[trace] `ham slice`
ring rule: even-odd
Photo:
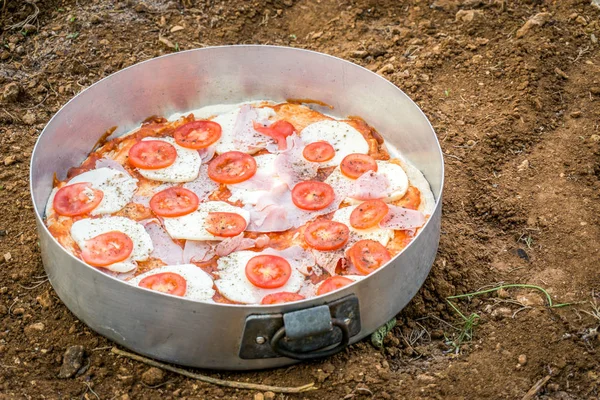
[[[255,239],[248,238],[244,238],[244,234],[243,232],[238,235],[233,237],[228,238],[218,243],[215,249],[216,254],[220,257],[223,257],[228,255],[235,251],[245,250],[251,248],[255,246]]]
[[[232,142],[237,150],[245,152],[253,152],[265,147],[267,143],[271,142],[272,140],[258,132],[254,128],[253,122],[256,121],[263,122],[263,118],[259,118],[257,110],[250,105],[243,105],[240,108],[233,130],[234,137]]]
[[[214,257],[215,253],[213,249],[213,242],[203,241],[199,241],[187,240],[184,247],[183,252],[183,263],[200,262],[207,261]]]
[[[198,152],[201,158],[201,162],[204,164],[209,162],[214,156],[216,151],[216,147],[217,146],[213,145],[203,149],[199,149]]]
[[[128,175],[129,177],[129,174],[122,165],[118,162],[112,159],[106,158],[102,158],[97,160],[95,164],[95,168],[97,169],[105,167],[122,172]]]
[[[387,197],[389,195],[390,183],[386,175],[372,171],[368,171],[352,182],[352,186],[348,195],[350,197],[359,200],[379,199]]]
[[[308,161],[303,156],[304,143],[296,134],[286,137],[287,146],[287,150],[280,152],[275,161],[275,165],[279,178],[291,189],[298,183],[304,181],[313,179],[317,175],[317,171],[319,167],[318,163]]]
[[[183,187],[195,193],[198,197],[201,202],[207,200],[208,196],[219,188],[218,184],[210,179],[207,174],[208,166],[207,164],[202,164],[200,168],[199,176],[193,181],[185,183]]]
[[[183,251],[181,247],[173,241],[166,231],[164,230],[156,220],[149,220],[143,225],[151,238],[154,250],[150,255],[150,257],[159,259],[168,265],[178,265],[183,263]]]
[[[344,251],[346,246],[343,248],[338,250],[332,251],[322,251],[313,249],[312,252],[315,258],[318,265],[332,276],[336,275],[336,271],[337,265],[341,262],[345,264],[345,255]]]
[[[309,266],[312,270],[315,264],[315,256],[310,252],[297,245],[295,245],[283,250],[277,250],[270,248],[264,249],[260,254],[274,255],[282,257],[286,259],[294,269],[296,269],[304,275],[306,276],[310,275]]]
[[[425,217],[422,212],[393,205],[388,205],[389,209],[388,213],[378,225],[383,228],[398,230],[407,230],[419,228],[425,223]]]

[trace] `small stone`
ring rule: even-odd
[[[369,53],[367,51],[361,50],[356,50],[351,53],[351,57],[356,58],[362,58],[360,59],[367,57]]]
[[[597,44],[598,43],[598,39],[595,34],[591,33],[593,34],[590,34],[590,39],[593,44]]]
[[[392,63],[387,63],[389,64],[386,64],[376,72],[380,75],[392,73],[395,69],[395,68]]]
[[[59,372],[58,377],[63,379],[73,377],[77,372],[83,365],[83,359],[85,352],[84,347],[80,345],[76,345],[74,346],[70,346],[65,352],[63,356],[63,360],[62,365]]]
[[[474,64],[478,64],[482,61],[483,57],[482,55],[476,55],[472,57],[471,62]]]
[[[6,315],[8,312],[8,308],[4,305],[0,304],[0,316]]]
[[[510,295],[508,291],[504,289],[499,289],[497,292],[498,297],[504,299],[510,298]]]
[[[517,168],[518,171],[521,172],[526,170],[529,169],[530,165],[529,161],[527,159],[522,162],[521,162]]]
[[[559,384],[555,383],[551,383],[547,385],[547,387],[548,391],[552,393],[553,392],[557,392],[559,389],[560,388]]]
[[[43,309],[47,309],[53,306],[53,300],[51,296],[49,291],[47,291],[42,294],[36,297],[36,301],[41,305]]]
[[[25,24],[22,29],[23,29],[24,32],[28,34],[32,33],[36,33],[37,32],[37,28],[35,25],[31,24]]]
[[[130,400],[130,396],[128,394],[124,394],[118,399],[123,400]]]
[[[480,10],[460,10],[456,13],[455,17],[455,21],[458,22],[466,22],[468,23],[479,20],[483,18],[483,12]]]
[[[523,366],[527,364],[527,359],[526,355],[522,354],[518,356],[518,360],[519,364]]]
[[[551,18],[551,14],[547,12],[542,12],[544,13],[539,13],[534,16],[527,21],[516,33],[516,38],[520,38],[526,35],[534,28],[543,26]]]
[[[571,118],[577,119],[575,118],[580,118],[582,114],[581,111],[574,111],[570,113]]]
[[[174,26],[173,26],[170,31],[172,33],[173,33],[186,29],[182,26],[178,25]]]
[[[512,311],[510,308],[504,307],[501,307],[494,309],[491,314],[491,316],[498,320],[504,318],[509,317],[512,315]]]
[[[600,135],[595,134],[590,136],[590,140],[592,140],[594,142],[599,142],[600,140]]]
[[[143,383],[149,386],[155,386],[163,382],[165,378],[165,374],[163,370],[155,367],[151,367],[142,374],[141,379]]]
[[[0,294],[4,294],[8,293],[8,289],[7,287],[3,287],[1,288],[0,289]]]
[[[4,88],[2,95],[3,100],[8,103],[15,102],[18,98],[22,91],[22,87],[17,83],[16,82],[12,82],[12,83],[7,84]]]
[[[291,0],[283,0],[283,4],[288,7],[294,6],[293,5],[293,1]]]
[[[319,383],[323,383],[329,376],[330,375],[321,369],[317,369],[313,374]]]
[[[268,391],[264,393],[264,396],[265,400],[274,400],[276,396],[276,394],[274,392]]]
[[[595,95],[600,95],[600,87],[596,86],[590,88],[590,92]]]
[[[580,15],[575,20],[575,22],[583,26],[585,26],[587,25],[587,21],[584,17]]]
[[[33,113],[30,109],[22,118],[24,124],[25,123],[27,125],[34,125],[37,121],[37,117],[34,112]]]
[[[568,75],[563,71],[557,67],[554,70],[554,72],[562,78],[566,80],[569,79]]]
[[[264,400],[264,396],[263,393],[256,393],[253,398],[255,399],[253,400]]]
[[[34,323],[27,326],[24,330],[25,334],[29,337],[34,336],[45,330],[45,326],[43,323],[39,322],[38,323]]]
[[[12,256],[10,252],[6,252],[8,253],[5,253],[3,257],[4,257],[4,261],[7,262],[11,260],[12,258]],[[5,158],[4,164],[6,165],[10,165],[10,164],[14,163],[14,161],[7,163],[7,159],[12,156],[8,156],[10,157]]]
[[[435,380],[435,378],[429,375],[425,374],[420,374],[416,376],[416,378],[417,380],[425,383],[433,383]]]

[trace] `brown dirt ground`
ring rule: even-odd
[[[377,350],[366,340],[327,360],[270,371],[242,373],[204,372],[227,379],[293,386],[315,381],[320,390],[281,398],[520,399],[541,377],[551,376],[538,395],[542,399],[598,399],[600,388],[599,340],[596,331],[600,320],[588,314],[599,300],[600,186],[600,10],[590,5],[590,0],[378,0],[156,1],[120,1],[35,0],[39,13],[25,31],[10,26],[26,19],[35,9],[23,0],[4,0],[0,36],[0,251],[0,398],[86,398],[117,399],[140,398],[216,398],[261,399],[262,394],[211,386],[169,373],[152,388],[140,377],[149,367],[111,354],[109,341],[91,331],[68,311],[44,280],[28,187],[28,164],[33,144],[49,118],[75,94],[101,78],[137,62],[181,49],[235,43],[279,44],[312,49],[349,59],[384,75],[416,100],[435,126],[446,157],[447,170],[440,251],[428,281],[409,306],[398,315],[399,325],[386,337],[384,351]],[[548,290],[554,301],[576,303],[561,309],[548,308],[539,292],[517,289],[456,302],[465,314],[476,312],[481,318],[472,340],[452,347],[461,318],[444,302],[447,296],[474,291],[501,282],[539,284]],[[66,347],[82,344],[87,352],[79,376],[62,380],[57,377]],[[546,12],[546,21],[520,36],[518,31],[533,15]]]

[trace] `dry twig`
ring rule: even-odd
[[[313,382],[299,387],[282,387],[259,384],[248,383],[232,381],[214,378],[204,375],[193,373],[186,370],[165,364],[131,353],[113,347],[111,350],[112,353],[130,358],[148,365],[163,369],[172,372],[194,379],[204,382],[220,386],[241,389],[264,391],[269,391],[277,393],[299,393],[317,389]]]
[[[551,377],[552,376],[548,375],[536,382],[533,386],[525,395],[522,399],[523,400],[529,400],[534,399],[538,392],[545,386],[547,382]]]

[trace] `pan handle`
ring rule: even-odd
[[[274,352],[286,357],[301,360],[307,360],[332,356],[343,350],[348,345],[350,336],[349,328],[345,322],[336,318],[331,319],[332,329],[336,326],[342,331],[342,339],[338,344],[333,347],[323,350],[310,351],[305,353],[303,353],[287,350],[280,346],[280,340],[286,336],[286,329],[284,325],[277,331],[271,340],[271,347]]]

